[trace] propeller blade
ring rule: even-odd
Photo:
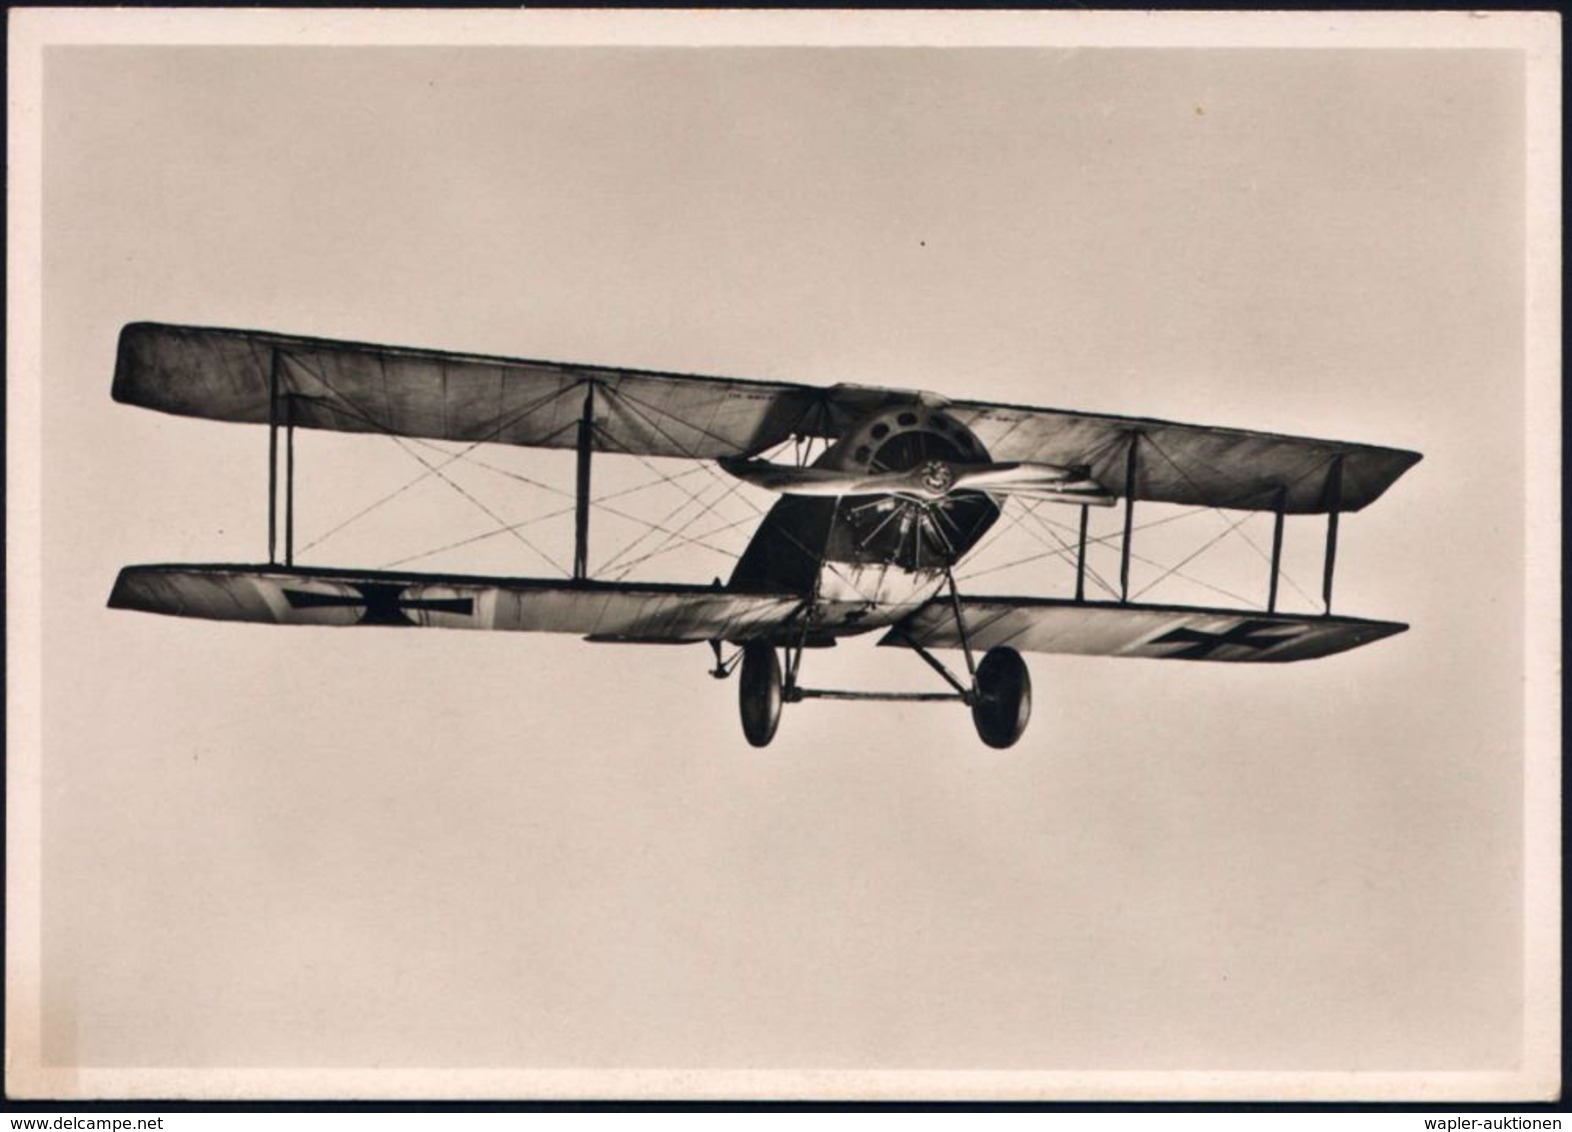
[[[724,471],[753,485],[782,494],[820,496],[893,493],[901,489],[910,477],[904,472],[859,474],[820,468],[775,464],[765,461],[727,457],[718,461]]]
[[[1103,507],[1113,507],[1119,498],[1093,482],[1050,489],[989,489],[992,494],[1007,494],[1020,498],[1041,501],[1079,504]]]
[[[904,495],[933,500],[962,489],[997,494],[1015,494],[1042,499],[1081,502],[1096,505],[1112,505],[1116,499],[1086,475],[1086,469],[1018,462],[992,464],[960,465],[938,460],[927,461],[908,470],[878,473],[860,473],[821,468],[786,465],[741,458],[723,458],[718,461],[724,471],[755,486],[783,494],[809,496],[837,496],[879,494]]]
[[[998,487],[1022,487],[1035,484],[1056,485],[1084,477],[1084,471],[1057,465],[1038,463],[1008,462],[982,465],[961,466],[957,468],[957,486],[979,489]]]
[[[1071,467],[1042,463],[1012,462],[976,466],[957,469],[955,490],[981,490],[998,494],[1010,494],[1049,500],[1073,501],[1102,506],[1113,506],[1115,497],[1089,476],[1085,467]]]

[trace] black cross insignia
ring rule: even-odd
[[[412,626],[416,624],[403,611],[412,609],[446,612],[469,616],[473,615],[473,598],[432,599],[403,599],[402,594],[408,589],[408,585],[352,581],[346,583],[355,589],[360,596],[356,598],[287,589],[282,591],[293,609],[333,607],[365,607],[356,625]]]
[[[1234,645],[1260,650],[1292,638],[1303,632],[1303,627],[1262,620],[1247,620],[1222,633],[1212,633],[1186,628],[1175,629],[1147,643],[1154,644],[1185,644],[1185,648],[1165,655],[1170,658],[1187,659],[1208,658],[1219,646]]]

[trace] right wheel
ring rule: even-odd
[[[774,648],[766,642],[755,642],[745,644],[739,678],[739,705],[744,734],[751,745],[762,748],[770,743],[777,729],[783,700],[781,672]]]
[[[975,727],[983,742],[993,748],[1009,748],[1020,738],[1029,720],[1031,708],[1031,688],[1029,672],[1018,652],[1012,648],[1001,646],[988,651],[977,668],[976,679],[977,692],[971,709]]]

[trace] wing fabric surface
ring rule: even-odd
[[[1109,493],[1124,496],[1134,446],[1133,497],[1138,500],[1300,514],[1361,510],[1421,458],[1418,453],[1384,447],[1134,418],[970,401],[949,402],[914,391],[847,385],[826,387],[685,375],[352,343],[259,332],[132,323],[121,332],[113,390],[115,400],[167,412],[236,422],[289,424],[318,429],[554,448],[575,448],[589,390],[594,389],[591,443],[599,451],[704,459],[754,455],[795,436],[837,438],[868,413],[892,404],[927,398],[974,432],[993,460],[1089,469],[1089,477]]]
[[[1302,514],[1360,510],[1377,498],[1422,456],[1414,452],[1375,446],[1163,421],[967,401],[950,403],[945,410],[972,430],[994,459],[1089,467],[1091,477],[1111,492],[1124,496],[1132,441],[1136,450],[1134,499],[1247,510],[1274,510],[1280,500],[1285,513]]]
[[[348,343],[259,332],[134,323],[121,330],[113,389],[115,400],[170,413],[245,423],[269,423],[277,403],[278,423],[318,429],[554,448],[575,448],[589,385],[594,385],[594,449],[654,456],[710,458],[756,452],[797,435],[833,435],[842,426],[827,390],[803,385],[704,377]]]
[[[288,569],[264,565],[148,565],[123,568],[109,599],[109,607],[213,620],[316,626],[375,625],[565,633],[652,643],[680,643],[712,640],[743,641],[762,636],[791,618],[802,603],[797,595],[735,592],[708,587],[411,574],[325,569]]]
[[[1083,655],[1242,662],[1283,662],[1317,658],[1353,648],[1405,631],[1405,624],[1344,617],[1221,610],[1176,606],[1088,602],[1041,598],[975,597],[960,600],[968,642],[975,651],[1005,645],[1024,651]],[[898,647],[912,640],[925,647],[958,648],[963,644],[948,600],[930,602],[889,632],[879,644]]]

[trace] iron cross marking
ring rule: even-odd
[[[1186,628],[1176,629],[1152,640],[1149,644],[1185,644],[1185,648],[1166,654],[1168,658],[1187,659],[1207,658],[1218,648],[1231,645],[1260,650],[1293,638],[1303,632],[1303,627],[1262,620],[1247,620],[1222,633],[1212,633]]]
[[[467,616],[473,615],[473,598],[427,599],[403,599],[402,594],[408,589],[407,585],[352,581],[346,583],[356,590],[360,597],[348,597],[287,589],[282,590],[291,607],[297,609],[333,607],[365,607],[357,625],[413,626],[417,624],[406,615],[405,610],[422,610],[446,612]]]

